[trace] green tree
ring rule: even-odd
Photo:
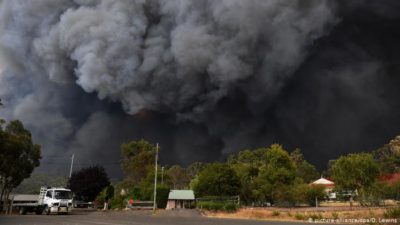
[[[302,154],[301,149],[297,148],[292,152],[291,151],[290,156],[293,161],[295,164],[299,164],[303,162],[305,160],[304,157],[303,152]]]
[[[359,153],[355,154],[349,154],[345,156],[342,156],[333,162],[331,169],[330,167],[331,174],[337,188],[342,189],[351,190],[355,190],[368,187],[374,183],[379,174],[379,169],[378,165],[374,160],[372,154],[366,153]]]
[[[143,139],[138,141],[132,141],[121,145],[122,158],[122,168],[125,173],[130,180],[135,184],[139,183],[144,179],[145,179],[150,171],[154,170],[155,157],[156,147]]]
[[[136,187],[139,187],[141,200],[151,200],[153,199],[154,187],[154,177],[155,173],[154,168],[153,169],[149,171],[147,175]],[[168,187],[168,188],[172,186],[172,182],[170,176],[166,173],[164,174],[163,183],[162,185],[161,180],[161,170],[158,166],[157,173],[157,188],[160,187]],[[130,186],[133,187],[135,186]]]
[[[97,195],[106,187],[110,185],[108,176],[103,167],[97,166],[92,166],[90,167],[84,168],[78,171],[73,173],[71,177],[68,181],[68,186],[75,194],[79,198],[86,201],[94,201]]]
[[[327,197],[327,193],[325,191],[325,186],[321,185],[308,185],[308,187],[305,194],[307,202],[310,206],[316,206],[317,203]]]
[[[361,189],[358,197],[359,201],[362,206],[377,206],[384,205],[384,202],[383,202],[386,197],[393,197],[390,194],[391,189],[389,185],[384,182],[376,181],[367,187]]]
[[[231,164],[231,166],[234,170],[235,172],[238,176],[241,184],[240,195],[241,201],[247,204],[252,202],[257,201],[257,197],[253,195],[253,189],[255,188],[255,184],[254,182],[257,177],[259,173],[259,168],[252,165],[239,163],[234,163],[236,164]]]
[[[400,136],[397,136],[387,144],[382,147],[378,149],[373,151],[372,153],[374,157],[378,162],[380,167],[381,174],[390,174],[400,172]]]
[[[230,168],[228,164],[218,163],[213,163],[206,166],[203,171],[199,173],[197,180],[195,183],[193,188],[197,196],[229,196],[238,195],[240,191],[240,181],[234,170]]]
[[[169,193],[170,192],[170,188],[168,186],[164,185],[161,185],[157,186],[157,198],[156,200],[157,208],[165,209],[167,205]]]
[[[190,178],[186,170],[180,166],[178,165],[174,165],[166,171],[166,174],[169,175],[170,178],[172,183],[172,188],[175,189],[183,189],[188,187],[190,182]]]
[[[265,165],[265,155],[268,149],[266,148],[258,148],[260,149],[252,150],[248,150],[240,151],[240,152],[236,154],[230,155],[228,159],[228,163],[233,164],[242,164],[251,165],[255,167],[260,167],[264,165]]]
[[[272,203],[279,201],[279,197],[282,196],[281,192],[286,190],[287,186],[293,185],[296,177],[296,168],[295,164],[289,155],[288,152],[284,150],[282,146],[277,144],[272,144],[267,150],[265,154],[265,166],[261,168],[260,173],[256,181],[258,188],[255,192],[257,196],[265,201],[268,201]]]
[[[301,178],[304,182],[308,183],[319,178],[319,174],[317,170],[313,165],[306,161],[300,149],[296,148],[290,155],[291,159],[292,159],[296,166],[296,177],[297,177]]]
[[[114,196],[114,187],[112,185],[108,185],[110,186],[105,187],[98,195],[95,199],[96,203],[101,205],[105,203],[105,202],[109,202]]]
[[[191,164],[186,168],[186,170],[188,175],[190,179],[193,179],[194,178],[204,169],[205,165],[204,163],[200,162],[195,162]]]
[[[39,166],[41,157],[40,146],[33,143],[31,134],[23,125],[20,121],[16,120],[9,122],[4,128],[5,122],[0,120],[0,192],[0,200],[7,202],[9,195],[13,189],[19,185],[24,179],[29,177],[35,167]]]

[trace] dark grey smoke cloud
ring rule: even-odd
[[[19,118],[32,130],[36,141],[43,145],[44,158],[41,170],[68,172],[68,156],[76,152],[77,167],[101,162],[111,174],[118,174],[119,146],[121,142],[133,139],[146,138],[162,145],[161,162],[186,164],[196,160],[203,161],[218,160],[230,153],[246,148],[258,147],[280,142],[289,148],[300,147],[311,161],[323,167],[327,160],[344,152],[367,150],[377,147],[400,132],[399,75],[399,4],[395,1],[371,1],[269,0],[220,0],[216,1],[142,0],[34,0],[30,1],[2,0],[0,8],[0,95],[7,107],[0,109],[0,116],[10,119]]]

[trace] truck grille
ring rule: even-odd
[[[68,201],[60,201],[60,207],[67,207],[68,205]]]

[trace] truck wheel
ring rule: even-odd
[[[19,214],[21,215],[25,215],[27,212],[27,210],[23,207],[22,206],[19,210]]]
[[[36,215],[42,215],[44,210],[42,209],[38,209],[35,211]]]
[[[44,211],[46,215],[49,215],[50,213],[50,208],[47,206],[45,206]]]

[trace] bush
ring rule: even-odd
[[[157,207],[160,208],[164,208],[165,210],[167,203],[170,190],[168,187],[164,186],[160,186],[158,187],[157,188]]]
[[[112,185],[108,185],[110,186],[105,187],[98,195],[95,200],[97,207],[100,206],[101,206],[107,201],[108,201],[113,198],[114,192],[114,187]]]
[[[306,193],[306,197],[307,201],[310,206],[316,206],[316,199],[319,201],[323,200],[326,196],[325,187],[322,185],[313,185],[309,187]]]
[[[233,212],[237,211],[238,207],[239,208],[237,204],[232,203],[229,203],[225,204],[223,208],[225,210],[223,211],[229,212]]]
[[[339,218],[339,213],[335,212],[332,213],[332,218],[336,220]]]
[[[321,220],[323,218],[321,214],[312,214],[308,216],[310,217],[308,218],[310,218],[314,221],[317,220]]]
[[[400,218],[400,207],[397,207],[393,208],[387,209],[385,213],[384,212],[384,217],[387,218]]]
[[[132,187],[128,188],[125,188],[129,191],[128,192],[126,196],[129,199],[142,199],[142,196],[140,188],[136,187]]]
[[[279,216],[280,214],[280,212],[278,211],[273,211],[272,214],[272,216]]]
[[[197,208],[203,209],[211,211],[220,211],[233,212],[237,210],[239,206],[233,203],[212,202],[198,202],[197,204]]]
[[[215,202],[201,202],[197,204],[197,206],[198,208],[212,211],[221,211],[223,209],[224,205],[223,203]]]
[[[375,183],[368,187],[362,188],[358,197],[359,203],[363,206],[379,206],[384,204],[384,200],[386,196],[386,195],[390,196],[390,188],[386,184],[379,182],[375,182]]]
[[[125,208],[126,204],[124,197],[123,197],[119,195],[115,195],[111,200],[109,203],[109,207],[112,209],[118,209]]]
[[[298,220],[305,220],[305,216],[303,214],[297,213],[295,215],[295,219]]]

